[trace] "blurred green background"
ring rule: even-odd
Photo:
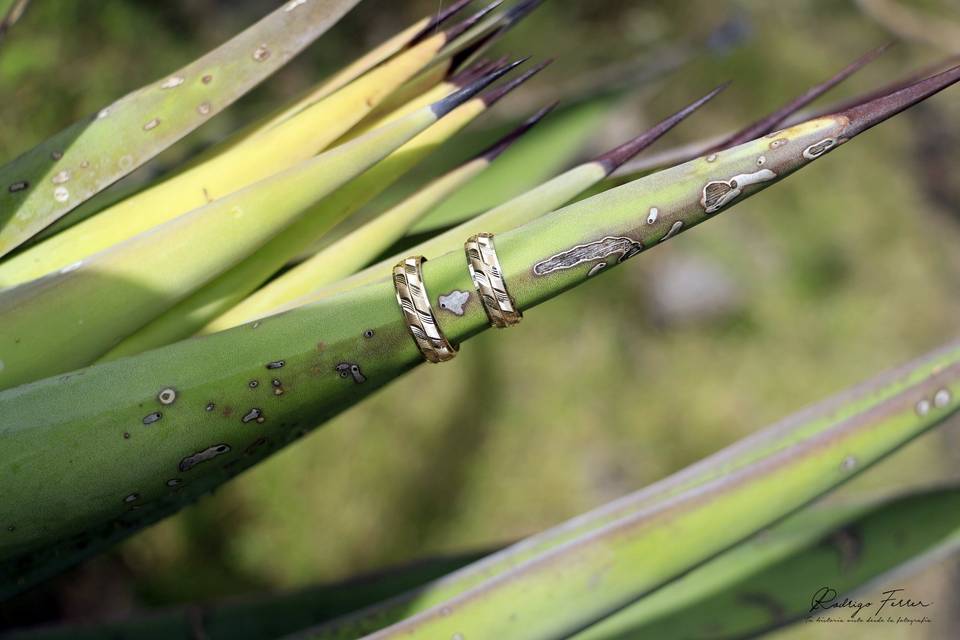
[[[487,334],[465,345],[456,362],[419,369],[192,507],[0,610],[6,621],[100,620],[169,605],[335,580],[425,556],[489,548],[546,528],[665,476],[793,411],[955,337],[960,301],[960,180],[960,101],[954,89],[890,122],[783,183],[739,205],[735,211],[529,313],[517,329]],[[727,78],[735,85],[652,150],[728,131],[766,113],[893,36],[852,1],[718,2],[711,0],[551,0],[497,47],[505,53],[559,58],[552,68],[470,130],[474,142],[558,96],[569,101],[614,77],[636,88],[603,114],[579,158],[618,143]],[[254,21],[278,3],[248,0],[36,0],[0,47],[0,160],[6,161],[81,116],[193,59]],[[153,164],[162,168],[266,111],[439,5],[438,0],[366,0],[338,26],[286,69]],[[890,493],[960,478],[957,424],[933,432],[829,499]],[[952,560],[895,583],[936,602],[933,628],[886,627],[878,632],[889,638],[943,637],[960,626],[960,565]],[[830,94],[820,105],[875,88],[947,57],[935,42],[905,41]],[[802,624],[778,638],[831,638],[837,630]],[[948,1],[909,3],[956,20]],[[427,392],[432,403],[408,403],[411,394]],[[464,140],[446,158],[463,154]]]

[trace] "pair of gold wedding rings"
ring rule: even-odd
[[[445,362],[454,358],[458,350],[444,335],[439,325],[423,280],[422,265],[426,260],[423,256],[413,256],[402,261],[393,268],[393,278],[397,299],[412,337],[426,360],[435,363]],[[522,315],[508,291],[492,234],[477,234],[466,240],[465,247],[468,269],[479,299],[492,326],[498,328],[510,327],[520,322]]]

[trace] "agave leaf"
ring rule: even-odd
[[[574,637],[578,640],[607,640],[649,637],[658,639],[755,637],[808,616],[835,615],[835,611],[811,611],[811,599],[826,585],[840,595],[837,602],[885,579],[890,574],[914,571],[960,548],[960,491],[955,486],[885,500],[873,505],[861,504],[806,509],[737,546]],[[863,620],[876,615],[880,598],[868,598],[878,603],[856,616]]]
[[[907,367],[910,374],[924,373],[921,381],[912,385],[895,381],[891,397],[831,429],[731,474],[583,536],[527,562],[451,600],[374,634],[370,638],[429,638],[484,635],[500,638],[564,638],[604,619],[845,482],[863,470],[960,410],[960,344],[955,344]],[[346,622],[331,632],[304,637],[358,637]]]
[[[72,624],[25,629],[3,634],[4,640],[116,640],[121,639],[156,640],[273,640],[281,636],[319,623],[389,597],[432,580],[482,557],[483,553],[465,553],[447,557],[431,558],[338,583],[313,586],[293,591],[261,596],[247,596],[204,605],[193,605],[96,625]]]
[[[570,201],[608,176],[619,166],[657,140],[721,92],[728,85],[722,85],[705,96],[670,116],[641,135],[592,161],[584,163],[477,217],[417,245],[407,251],[407,255],[418,254],[431,258],[459,249],[464,239],[476,233],[493,233],[510,229],[541,216]],[[261,316],[288,310],[375,281],[403,256],[397,255],[383,260],[351,277],[331,285],[310,288],[308,293],[270,310],[261,310]],[[305,282],[292,287],[303,288],[309,283]]]
[[[103,356],[104,360],[130,355],[191,336],[220,315],[230,310],[319,237],[358,209],[493,105],[505,93],[503,88],[496,88],[461,106],[435,126],[418,135],[368,171],[347,183],[316,204],[287,228],[242,262],[191,295],[123,341]],[[507,84],[508,91],[533,75],[534,70]],[[492,73],[502,73],[505,67],[496,68]]]
[[[191,212],[49,276],[0,292],[0,321],[5,328],[0,344],[6,366],[0,372],[0,387],[12,386],[90,363],[125,337],[205,283],[241,261],[301,216],[311,205],[365,171],[510,70],[512,66],[494,72],[446,99],[413,113],[391,125]]]
[[[323,150],[356,123],[388,94],[426,65],[447,41],[447,34],[440,33],[397,56],[328,97],[305,109],[297,115],[243,142],[231,146],[228,150],[127,198],[94,216],[0,264],[0,286],[11,286],[34,279],[106,249],[186,213],[296,165]]]
[[[470,0],[458,0],[436,15],[423,18],[374,48],[313,88],[292,103],[281,108],[246,128],[240,139],[262,132],[282,123],[352,82],[423,38],[436,35],[433,31],[469,4]]]
[[[792,447],[841,427],[844,423],[868,412],[879,403],[892,400],[902,385],[913,386],[923,381],[929,371],[908,366],[884,374],[806,409],[768,428],[756,432],[734,444],[662,480],[546,531],[539,533],[497,552],[435,583],[378,604],[325,628],[316,637],[337,637],[343,625],[359,635],[373,632],[452,599],[535,558],[623,519],[650,512],[675,499],[744,469],[774,455],[781,455]],[[764,557],[752,556],[753,562],[735,563],[746,571],[756,566]],[[859,508],[847,511],[851,517],[859,513]]]
[[[0,479],[10,490],[2,508],[9,535],[0,536],[0,596],[11,595],[175,511],[423,361],[398,308],[392,277],[290,312],[230,330],[0,392]],[[769,185],[739,176],[765,169],[781,179],[881,121],[960,79],[960,67],[892,95],[836,116],[807,123],[723,152],[718,158],[702,158],[586,200],[496,237],[502,272],[519,309],[525,310],[597,274],[599,265],[623,259],[676,234],[676,222],[691,226]],[[507,610],[521,602],[551,608],[536,624],[565,625],[574,618],[586,625],[610,613],[609,603],[625,604],[688,566],[697,552],[712,556],[844,480],[957,409],[960,345],[926,359],[890,383],[890,399],[870,394],[878,406],[794,446],[697,488],[694,497],[715,490],[717,499],[699,510],[695,499],[674,498],[664,505],[698,535],[709,530],[714,513],[727,513],[737,526],[682,558],[653,553],[657,563],[641,580],[652,583],[638,591],[637,575],[617,565],[603,579],[606,587],[568,611],[551,598],[580,582],[551,579],[543,590],[510,599]],[[459,316],[450,308],[438,312],[439,325],[454,345],[490,327],[459,251],[431,260],[423,266],[424,288],[431,297],[456,291],[467,295]],[[617,537],[604,547],[610,531],[630,529],[636,518],[625,517],[585,537],[603,548],[630,554],[647,545],[662,549],[664,533]],[[489,600],[472,599],[470,606],[493,607],[506,591]],[[520,589],[527,578],[536,582],[543,574],[529,573],[508,585]],[[552,564],[525,563],[548,571]],[[509,617],[497,615],[498,624],[509,624]],[[570,543],[552,552],[569,552]],[[830,457],[819,451],[831,446]]]
[[[433,18],[425,17],[384,42],[329,77],[321,81],[287,104],[246,125],[226,139],[199,153],[189,161],[175,170],[180,173],[227,151],[234,146],[255,135],[282,123],[355,80],[401,51],[432,27],[442,23],[468,3],[461,0]],[[28,247],[59,233],[141,190],[144,185],[132,185],[121,187],[117,184],[112,190],[102,192],[79,206],[34,236],[24,247]]]
[[[71,126],[0,168],[0,255],[4,255],[84,201],[127,174],[218,113],[289,60],[338,21],[358,0],[288,0],[284,5],[226,43],[164,79],[125,96],[94,115]]]
[[[412,223],[434,205],[453,193],[472,178],[485,172],[496,159],[553,109],[549,107],[540,111],[500,141],[482,152],[478,156],[434,181],[390,210],[337,241],[271,282],[239,304],[204,327],[201,333],[206,334],[231,328],[306,293],[311,288],[320,284],[333,282],[356,271],[387,249],[407,231]]]
[[[388,111],[374,110],[336,141],[333,146],[345,143],[370,131],[395,121],[414,111],[435,101],[492,70],[508,63],[506,58],[497,64],[483,65],[452,77],[446,78],[432,86],[426,87],[423,92],[412,95],[409,100]],[[396,97],[399,92],[394,92],[392,97]],[[536,72],[542,69],[542,65],[537,68]]]

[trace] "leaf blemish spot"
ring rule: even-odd
[[[259,423],[263,423],[264,419],[261,409],[257,408],[253,408],[241,419],[243,423],[247,423],[255,421]]]
[[[270,52],[266,44],[262,44],[253,52],[252,56],[255,61],[260,62],[264,61],[269,58]]]
[[[165,388],[159,392],[157,398],[161,404],[166,405],[170,405],[175,401],[177,396],[176,391],[172,388]]]
[[[227,444],[218,444],[186,457],[180,462],[178,467],[181,472],[185,472],[191,469],[198,464],[209,460],[218,456],[229,452],[232,448]]]
[[[934,396],[933,403],[936,408],[942,408],[946,407],[949,403],[951,399],[951,393],[946,389],[940,389]]]
[[[163,89],[171,89],[183,84],[184,80],[182,77],[176,76],[172,76],[159,85]]]

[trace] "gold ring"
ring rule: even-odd
[[[393,268],[394,283],[397,299],[412,337],[426,360],[433,363],[441,363],[452,359],[456,356],[457,348],[450,343],[442,333],[431,306],[430,300],[423,282],[422,264],[427,260],[420,255],[405,259]]]
[[[500,263],[496,251],[492,234],[483,233],[472,236],[465,242],[465,249],[469,271],[491,325],[497,328],[505,328],[518,324],[522,318],[522,314],[517,308],[513,299],[509,294]]]

